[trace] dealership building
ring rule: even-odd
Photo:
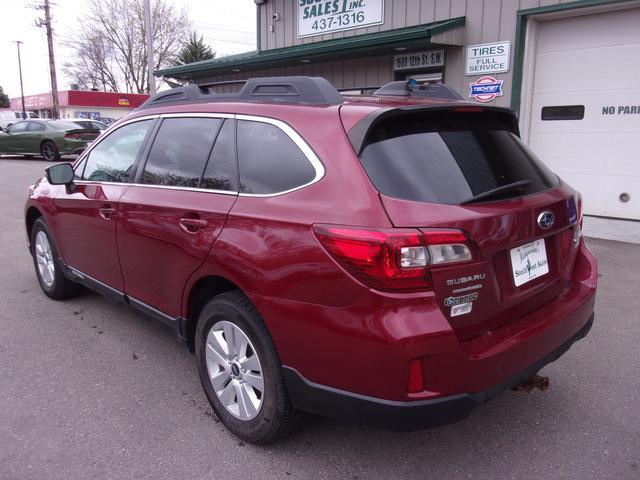
[[[473,103],[513,107],[518,112],[523,140],[557,173],[584,194],[586,214],[640,221],[640,1],[584,0],[580,1],[536,0],[255,0],[258,12],[257,25],[258,49],[252,52],[164,69],[155,75],[203,83],[219,82],[261,76],[307,75],[325,77],[338,88],[351,93],[367,93],[389,81],[414,79],[419,83],[447,83]]]

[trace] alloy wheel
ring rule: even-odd
[[[53,161],[55,158],[55,151],[53,146],[49,143],[45,143],[42,147],[42,153],[45,160],[49,161]]]
[[[206,359],[207,369],[212,386],[219,400],[226,410],[234,416],[242,420],[251,420],[258,415],[264,399],[264,385],[263,370],[255,348],[245,333],[236,325],[228,321],[219,321],[213,325],[207,336],[206,343]]]
[[[36,236],[35,245],[35,253],[38,271],[41,279],[47,287],[51,287],[53,285],[55,278],[55,265],[51,245],[46,234],[43,231],[39,231]]]

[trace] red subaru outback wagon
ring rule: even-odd
[[[231,431],[249,442],[266,443],[288,432],[304,411],[396,430],[418,429],[462,419],[482,402],[529,379],[587,334],[592,324],[597,277],[597,263],[581,237],[581,197],[539,161],[519,139],[517,121],[512,110],[467,103],[445,86],[420,87],[404,82],[392,82],[370,96],[344,97],[324,79],[303,77],[249,79],[237,93],[215,93],[219,85],[193,85],[159,93],[96,140],[73,164],[55,164],[30,190],[25,213],[27,231],[39,284],[49,297],[60,300],[78,293],[81,284],[128,304],[171,326],[195,353],[200,379],[214,411]]]

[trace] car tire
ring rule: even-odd
[[[200,314],[196,331],[195,343],[198,372],[207,397],[216,415],[231,432],[244,441],[256,444],[267,444],[289,434],[302,420],[303,414],[292,407],[284,383],[280,360],[270,335],[261,317],[249,299],[238,290],[219,294],[207,303]],[[236,339],[227,342],[228,336]]]
[[[34,223],[31,233],[31,250],[37,277],[41,287],[45,294],[51,298],[57,300],[62,300],[76,296],[81,292],[82,286],[69,280],[64,275],[56,246],[44,220],[40,217]]]
[[[60,160],[60,156],[59,151],[55,143],[49,140],[45,140],[41,145],[40,152],[41,150],[41,156],[47,161],[51,162]]]

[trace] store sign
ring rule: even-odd
[[[444,52],[443,48],[438,50],[411,53],[400,55],[394,55],[393,71],[399,71],[419,69],[433,67],[444,66]]]
[[[510,41],[499,42],[468,46],[466,56],[465,75],[483,75],[500,73],[509,71],[510,53]]]
[[[381,24],[384,22],[384,0],[298,0],[298,37],[305,37]]]
[[[503,87],[503,80],[496,80],[495,78],[488,76],[483,76],[475,82],[470,84],[470,90],[469,97],[474,98],[478,101],[483,103],[493,101],[496,97],[503,96],[502,85]]]
[[[101,118],[100,112],[93,112],[79,111],[75,111],[74,114],[75,118],[90,119],[97,119]]]

